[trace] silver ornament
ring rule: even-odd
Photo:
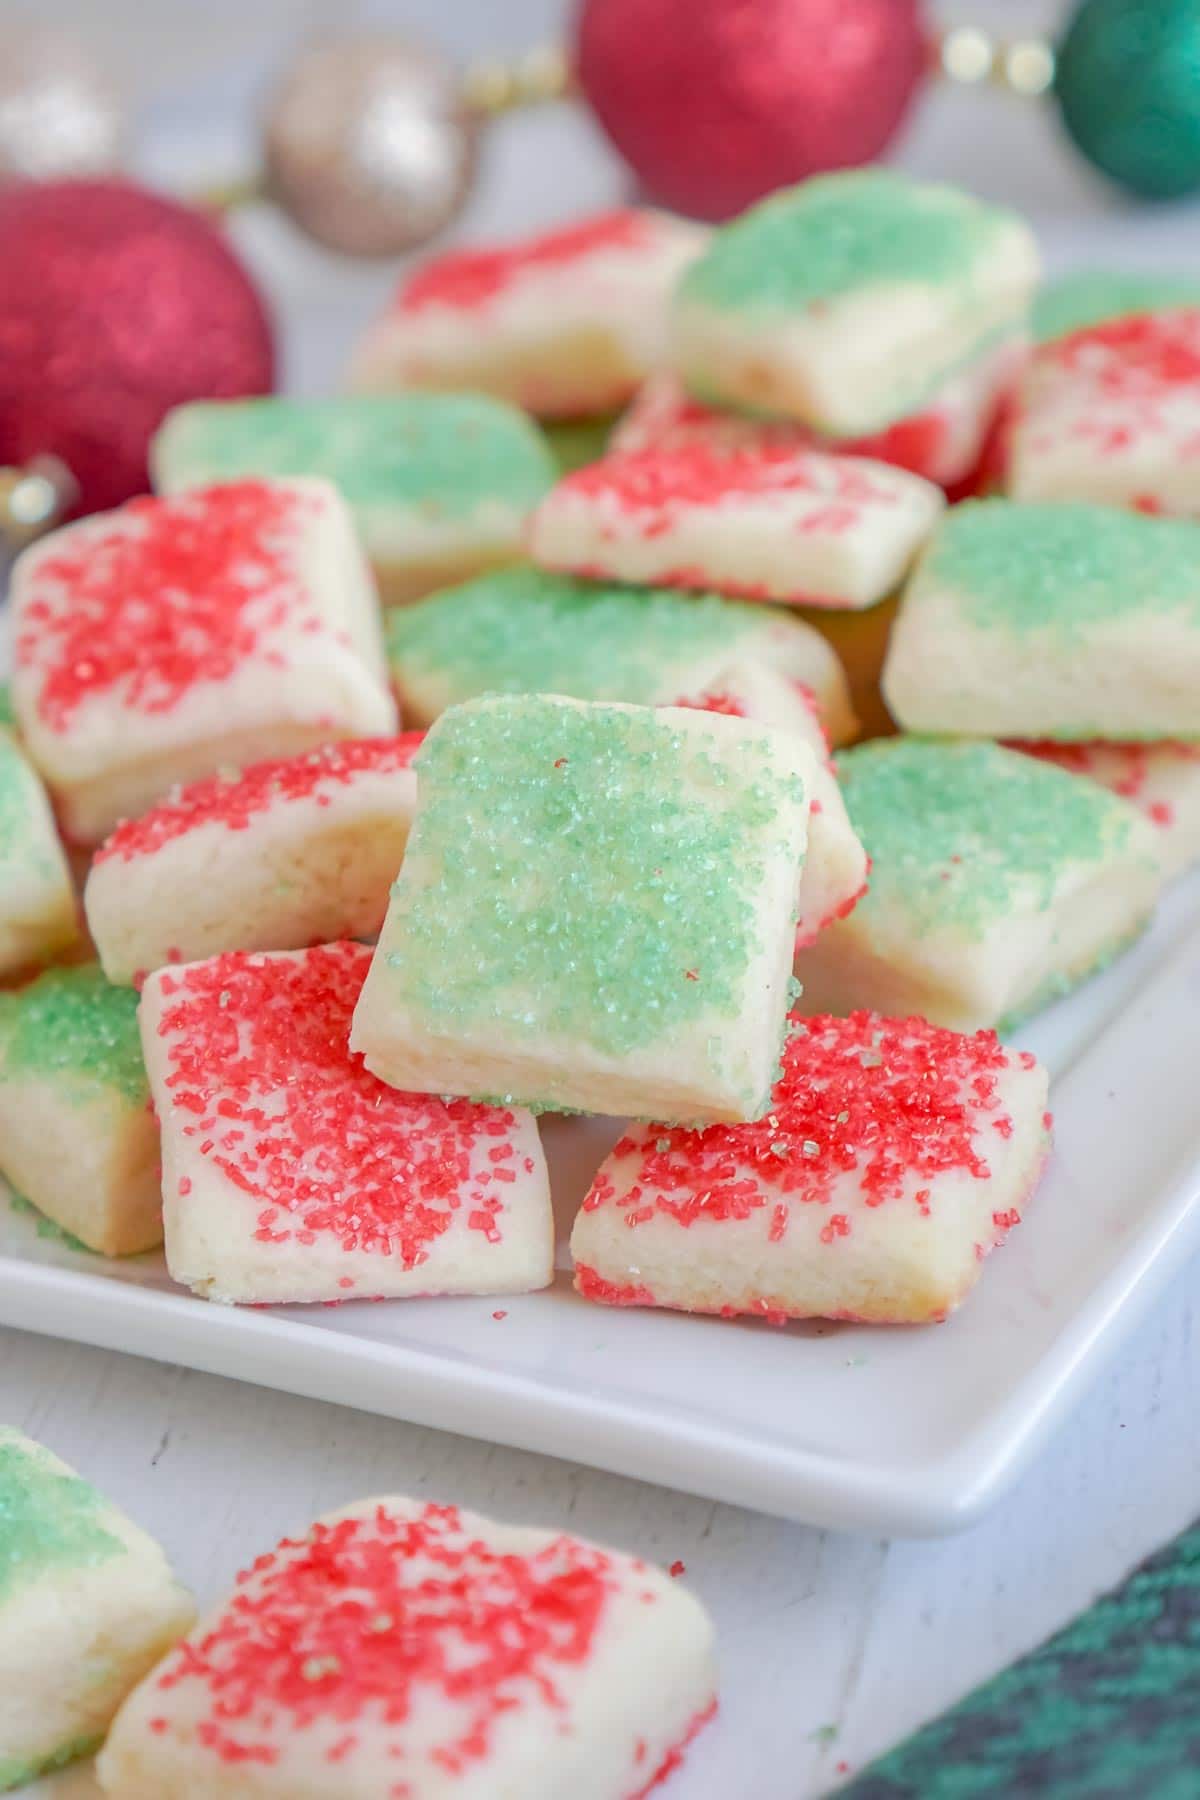
[[[69,34],[35,28],[7,33],[0,62],[0,180],[95,175],[119,166],[125,145],[126,123],[124,109],[116,91],[82,45]]]
[[[450,62],[437,52],[388,35],[319,42],[302,52],[282,79],[269,104],[264,129],[265,184],[269,194],[307,234],[329,248],[360,256],[392,256],[431,238],[458,213],[470,189],[476,162],[479,118],[462,100],[459,80]]]

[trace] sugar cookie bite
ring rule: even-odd
[[[951,187],[918,183],[894,170],[873,168],[823,175],[773,195],[718,231],[678,285],[672,315],[672,360],[693,395],[710,403],[793,418],[832,438],[879,432],[923,406],[938,386],[1010,335],[1024,332],[1039,265],[1035,241],[1023,221]]]
[[[429,725],[448,707],[490,693],[555,693],[586,700],[616,700],[642,705],[697,704],[706,698],[728,701],[730,708],[810,737],[812,709],[832,744],[846,742],[856,727],[838,658],[816,631],[786,613],[709,594],[685,597],[668,589],[589,581],[522,566],[496,572],[388,615],[385,628],[390,673],[408,722]]]
[[[98,1763],[99,1784],[111,1800],[402,1800],[483,1800],[571,1794],[581,1800],[638,1800],[675,1766],[716,1707],[712,1624],[686,1588],[653,1565],[564,1534],[502,1524],[452,1507],[385,1495],[328,1514],[261,1557],[240,1577],[235,1592],[147,1677],[123,1708]]]
[[[0,1426],[0,1790],[16,1789],[98,1747],[119,1705],[164,1653],[190,1628],[196,1615],[190,1596],[176,1581],[159,1546],[50,1451],[12,1429]]]
[[[58,530],[23,552],[13,571],[14,701],[21,738],[56,802],[68,833],[83,844],[99,843],[121,818],[139,813],[177,783],[269,756],[296,753],[335,738],[394,731],[397,715],[386,685],[376,594],[343,501],[324,481],[248,479],[162,499],[141,499]]]
[[[146,1067],[162,1127],[162,1186],[167,1265],[174,1279],[207,1298],[224,1302],[291,1303],[438,1294],[519,1292],[546,1285],[553,1272],[553,1230],[546,1170],[535,1122],[527,1112],[392,1090],[373,1078],[348,1048],[351,1018],[372,954],[365,946],[342,942],[293,953],[224,955],[155,972],[145,983],[139,1012]]]
[[[51,809],[41,782],[9,731],[0,726],[0,977],[17,973],[74,945],[79,937],[77,906],[67,861],[57,834]]]
[[[712,594],[685,600],[667,590],[605,585],[539,571],[513,569],[476,581],[391,616],[386,633],[393,677],[407,716],[433,719],[447,706],[489,692],[550,692],[582,699],[685,706],[748,718],[793,734],[812,748],[817,759],[800,893],[800,934],[806,939],[855,901],[866,877],[865,855],[850,827],[828,756],[827,727],[839,743],[853,724],[839,664],[824,642],[811,628],[774,611],[727,602]]]
[[[413,387],[477,390],[512,402],[541,418],[562,418],[606,413],[624,404],[664,354],[667,301],[677,277],[707,240],[705,229],[658,211],[629,208],[596,215],[521,241],[495,247],[450,252],[427,263],[403,279],[390,310],[369,329],[354,358],[350,384],[363,392]]]
[[[537,695],[487,698],[452,709],[431,729],[420,756],[418,816],[354,1023],[352,1045],[381,1079],[403,1090],[503,1097],[503,1103],[705,1121],[756,1117],[767,1101],[783,1030],[816,757],[799,739],[749,721],[696,709],[630,707]]]
[[[181,787],[140,817],[123,821],[93,858],[85,889],[86,919],[105,973],[113,982],[129,982],[167,963],[199,960],[226,950],[287,950],[325,941],[377,936],[415,811],[417,782],[412,763],[423,735],[414,731],[397,737],[343,740],[294,757],[254,764],[242,771],[215,775]]]
[[[158,1136],[138,1037],[135,993],[108,983],[95,963],[48,970],[32,983],[0,996],[0,1174],[52,1221],[91,1249],[114,1257],[152,1248],[162,1241]]]
[[[347,503],[385,603],[402,602],[520,556],[525,517],[555,479],[555,462],[539,431],[523,414],[485,395],[412,393],[309,399],[281,397],[191,402],[170,412],[151,445],[151,461],[156,489],[163,494],[238,478],[320,476],[334,483]]]
[[[533,512],[528,529],[529,552],[539,566],[605,579],[664,585],[821,607],[856,609],[872,606],[897,586],[942,510],[943,496],[931,483],[884,463],[773,444],[717,450],[702,445],[611,456],[562,479]]]
[[[883,671],[883,690],[895,719],[908,731],[1071,741],[1154,741],[1200,739],[1200,523],[1150,518],[1108,507],[1073,504],[1022,504],[997,500],[964,504],[946,512],[904,591]]]
[[[804,1012],[844,1014],[865,1007],[901,1017],[911,1013],[959,1030],[1008,1024],[1056,998],[1110,959],[1141,931],[1150,916],[1162,877],[1152,828],[1129,803],[1100,787],[994,743],[896,738],[860,745],[838,757],[842,789],[851,821],[872,863],[868,891],[848,917],[832,925],[795,959]]]
[[[1108,320],[1037,347],[1020,384],[1009,439],[1007,492],[1019,501],[1081,501],[1132,508],[1144,513],[1200,517],[1200,304]]]
[[[942,1319],[958,1306],[977,1282],[983,1258],[1018,1223],[1050,1145],[1046,1074],[1031,1055],[1007,1050],[991,1031],[965,1037],[916,1017],[895,1020],[859,1011],[848,1018],[792,1016],[780,1074],[766,1116],[751,1124],[711,1126],[701,1132],[654,1124],[633,1126],[617,1144],[596,1176],[574,1226],[571,1243],[579,1292],[604,1304],[655,1306],[732,1316],[849,1318],[877,1324],[922,1323]]]

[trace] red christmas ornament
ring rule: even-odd
[[[773,189],[828,169],[875,159],[893,136],[930,64],[930,45],[920,0],[583,0],[578,19],[576,61],[579,81],[601,124],[653,199],[690,215],[713,220],[729,217]]]
[[[271,327],[260,296],[217,228],[200,212],[115,178],[24,184],[0,190],[0,464],[23,465],[42,453],[59,457],[79,488],[78,513],[107,508],[147,489],[147,442],[168,409],[188,399],[268,393],[273,385],[274,353]]]

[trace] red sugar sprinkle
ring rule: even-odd
[[[566,266],[603,250],[640,250],[653,242],[652,222],[635,209],[616,209],[512,245],[450,253],[423,265],[402,286],[395,301],[397,310],[410,314],[436,305],[470,311],[494,299],[527,272]]]
[[[677,1559],[671,1563],[668,1572],[672,1578],[677,1578],[683,1575],[686,1571],[686,1566],[682,1560]]]
[[[835,459],[786,445],[768,444],[721,451],[700,443],[673,450],[654,449],[612,456],[578,470],[560,482],[556,494],[615,501],[622,509],[653,515],[643,527],[648,536],[669,528],[678,509],[717,504],[724,500],[773,494],[815,493],[829,502],[804,528],[842,531],[853,526],[864,503],[895,504],[895,495],[872,480],[865,466],[851,459]]]
[[[197,1725],[197,1739],[225,1763],[277,1762],[279,1735],[334,1721],[345,1729],[328,1754],[332,1761],[351,1760],[358,1746],[353,1727],[396,1728],[387,1754],[405,1756],[405,1727],[429,1719],[429,1688],[454,1709],[448,1737],[426,1753],[452,1776],[489,1757],[494,1724],[515,1710],[564,1709],[555,1675],[586,1662],[617,1578],[607,1553],[562,1535],[529,1556],[495,1550],[467,1530],[456,1508],[426,1505],[414,1518],[395,1514],[381,1504],[371,1516],[314,1525],[303,1540],[283,1539],[276,1552],[239,1577],[236,1595],[208,1632],[174,1651],[156,1683],[162,1689],[203,1687],[208,1710]]]
[[[356,774],[391,773],[409,768],[425,733],[416,731],[393,737],[339,741],[292,758],[268,760],[249,766],[234,776],[211,776],[189,784],[139,818],[122,821],[94,858],[98,863],[118,855],[125,862],[149,853],[201,826],[217,822],[233,832],[247,829],[255,819],[278,805],[301,801],[319,792],[352,786]]]
[[[77,710],[93,696],[118,690],[123,705],[147,714],[168,713],[195,685],[225,681],[283,625],[304,626],[310,617],[294,557],[294,534],[304,503],[294,492],[249,479],[168,499],[136,499],[107,522],[83,524],[37,558],[30,598],[24,608],[15,644],[16,663],[43,675],[37,705],[42,723],[58,732],[67,730]]]
[[[698,696],[680,698],[671,704],[681,708],[696,710],[703,710],[735,717],[746,717],[745,708],[739,700],[725,692],[713,691]]]
[[[1200,308],[1184,308],[1126,317],[1090,326],[1042,348],[1038,359],[1071,369],[1084,369],[1105,387],[1119,393],[1143,391],[1147,386],[1192,386],[1200,380]]]
[[[648,1783],[631,1796],[631,1800],[646,1800],[654,1789],[667,1781],[683,1763],[685,1753],[692,1742],[706,1724],[710,1722],[717,1712],[717,1702],[715,1699],[691,1721],[681,1742],[670,1750]]]
[[[765,1206],[772,1206],[771,1241],[783,1237],[789,1212],[798,1205],[829,1202],[839,1178],[852,1173],[867,1206],[877,1206],[899,1196],[912,1175],[927,1180],[958,1170],[983,1181],[991,1175],[978,1135],[984,1124],[1012,1130],[996,1096],[997,1076],[1014,1061],[991,1031],[965,1036],[915,1018],[898,1021],[859,1011],[846,1019],[794,1014],[768,1115],[753,1124],[718,1125],[697,1131],[675,1126],[650,1126],[644,1136],[625,1136],[614,1146],[613,1159],[637,1158],[631,1190],[618,1197],[611,1175],[601,1170],[583,1204],[588,1211],[616,1203],[629,1223],[664,1214],[686,1228],[699,1220],[746,1219]],[[613,1289],[591,1270],[580,1270],[576,1282],[585,1296],[618,1304],[651,1304],[643,1289]],[[851,1231],[848,1217],[835,1212],[819,1233],[827,1245]],[[916,1195],[923,1212],[929,1209],[931,1187]]]
[[[506,1309],[498,1309],[491,1314],[493,1320],[501,1321],[509,1316]]]
[[[618,1306],[652,1306],[656,1304],[653,1292],[643,1285],[612,1283],[602,1278],[595,1269],[586,1264],[576,1263],[575,1268],[575,1287],[583,1297],[600,1303]]]
[[[395,1257],[408,1269],[425,1262],[429,1245],[463,1216],[490,1242],[500,1241],[503,1203],[486,1195],[487,1153],[514,1125],[511,1111],[396,1091],[376,1079],[348,1049],[351,1016],[373,953],[363,945],[336,942],[285,959],[230,952],[160,981],[166,1004],[159,1034],[168,1040],[168,1087],[175,1110],[195,1120],[179,1127],[247,1199],[246,1230],[258,1242],[313,1242],[321,1233],[346,1249]],[[220,1119],[245,1129],[212,1136],[213,1110]]]
[[[933,408],[910,417],[875,435],[829,443],[794,421],[735,419],[695,400],[680,387],[659,377],[646,387],[620,426],[621,449],[625,454],[654,448],[663,450],[702,445],[716,454],[729,454],[753,444],[768,443],[792,449],[817,448],[878,460],[933,479],[943,459],[949,421],[945,409]]]

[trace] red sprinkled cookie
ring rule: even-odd
[[[512,244],[446,254],[405,278],[389,311],[370,328],[356,355],[351,378],[361,390],[384,390],[417,386],[483,391],[507,399],[542,417],[577,417],[609,411],[624,404],[663,354],[666,302],[677,276],[706,241],[703,229],[654,211],[627,209],[606,213]]]
[[[596,1177],[571,1234],[577,1287],[586,1298],[612,1305],[655,1305],[728,1316],[747,1314],[775,1320],[815,1316],[885,1323],[917,1323],[945,1318],[975,1285],[981,1260],[1019,1220],[1047,1154],[1046,1073],[1031,1056],[1006,1049],[991,1031],[966,1037],[916,1019],[892,1020],[862,1011],[844,1019],[795,1015],[768,1114],[755,1123],[693,1131],[668,1126],[638,1125],[619,1141]]]
[[[302,1537],[285,1540],[240,1577],[234,1594],[143,1682],[122,1710],[98,1765],[104,1791],[125,1800],[325,1800],[477,1800],[571,1793],[583,1800],[639,1800],[680,1763],[684,1749],[716,1708],[711,1624],[684,1586],[656,1567],[565,1535],[502,1525],[452,1507],[390,1497],[364,1501],[318,1520]]]
[[[402,858],[416,804],[417,780],[411,764],[423,734],[410,732],[399,737],[341,741],[293,758],[260,762],[237,774],[211,776],[178,790],[142,817],[122,823],[104,844],[92,864],[84,894],[89,926],[108,979],[125,983],[168,963],[198,960],[228,950],[284,950],[340,939],[377,936]]]
[[[122,817],[140,813],[175,783],[272,755],[290,754],[339,737],[394,730],[396,711],[387,691],[376,596],[343,502],[324,482],[245,480],[164,499],[138,501],[55,532],[23,554],[14,573],[14,708],[28,751],[51,788],[72,837],[98,843]]]
[[[164,1216],[168,1267],[176,1280],[209,1298],[246,1303],[308,1302],[441,1293],[505,1293],[541,1287],[551,1279],[553,1247],[547,1176],[535,1123],[527,1112],[389,1090],[369,1074],[348,1046],[351,1016],[372,955],[365,946],[337,942],[298,953],[225,955],[156,972],[145,982],[140,1023],[151,1089],[162,1127]]]
[[[939,515],[943,496],[932,484],[889,465],[770,442],[733,449],[701,444],[611,456],[562,479],[533,513],[529,527],[530,553],[542,567],[624,581],[720,591],[752,598],[846,609],[869,607],[896,587]]]
[[[1038,347],[1020,386],[1011,438],[1008,487],[1014,498],[1033,501],[1076,500],[1131,507],[1144,512],[1200,517],[1200,307],[1185,307],[1105,321]]]

